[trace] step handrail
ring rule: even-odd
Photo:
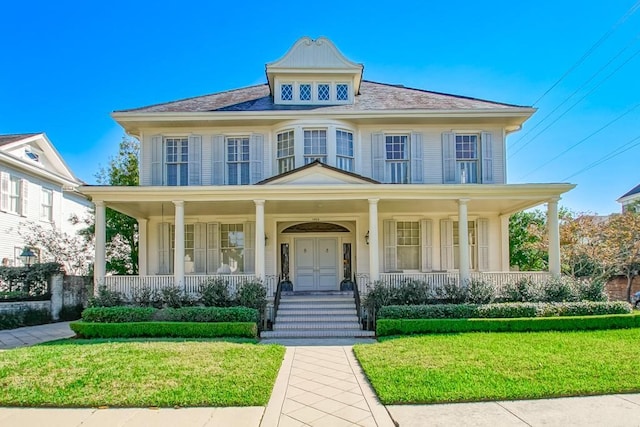
[[[354,284],[353,289],[356,308],[357,319],[361,329],[364,329],[361,307],[360,295],[359,293],[358,284],[356,279],[356,275],[354,273],[353,278],[353,282]]]
[[[275,324],[278,308],[280,303],[282,291],[282,279],[280,275],[279,274],[276,289],[276,294],[274,300],[274,309],[272,323],[272,331],[274,322]]]

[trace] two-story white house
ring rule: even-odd
[[[271,285],[288,278],[294,290],[339,290],[341,281],[355,277],[362,284],[380,280],[391,282],[412,276],[440,283],[450,277],[466,281],[476,276],[503,282],[525,273],[510,273],[508,219],[514,213],[547,202],[550,219],[550,273],[560,274],[557,202],[562,194],[574,187],[566,183],[506,184],[506,138],[536,111],[532,108],[363,80],[363,65],[348,60],[326,37],[313,40],[304,36],[281,59],[267,64],[264,84],[113,113],[113,118],[131,135],[141,140],[140,187],[85,186],[81,188],[96,204],[96,282],[121,290],[136,284],[172,284],[192,290],[205,277],[222,274],[231,281],[257,276]],[[105,206],[137,218],[140,227],[139,278],[104,277]]]
[[[78,188],[84,183],[76,177],[44,133],[0,135],[0,257],[4,266],[22,266],[20,256],[25,246],[25,242],[18,231],[22,223],[31,222],[56,229],[70,235],[75,235],[81,225],[74,225],[68,219],[74,214],[81,218],[90,212],[92,204],[86,197],[78,192]],[[36,255],[40,255],[40,248],[31,248]],[[47,261],[45,258],[38,261]]]

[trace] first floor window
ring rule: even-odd
[[[41,215],[41,219],[46,220],[44,221],[52,222],[53,195],[52,190],[43,188],[42,191]]]
[[[195,257],[195,229],[194,224],[185,224],[184,229],[184,247],[185,251],[184,260],[187,262],[194,261]],[[175,225],[172,224],[170,228],[171,244],[171,254],[173,260],[173,254],[175,250]]]
[[[325,164],[327,160],[327,137],[326,130],[304,130],[304,159],[305,165],[317,160]]]
[[[220,224],[220,246],[222,262],[221,268],[229,271],[221,271],[221,273],[241,273],[245,271],[244,262],[245,234],[243,224]]]
[[[188,185],[188,138],[165,138],[167,181],[167,185],[172,186]]]
[[[469,221],[468,224],[469,256],[469,268],[473,269],[477,268],[477,246],[476,221]],[[459,221],[453,221],[453,244],[454,266],[455,270],[460,268],[459,250]]]
[[[478,135],[471,134],[471,135],[455,135],[456,159],[456,165],[458,177],[460,183],[478,183],[478,149]]]
[[[249,150],[249,137],[234,137],[232,138],[227,138],[227,155],[228,177],[228,183],[231,185],[245,185],[249,184],[250,177]]]
[[[399,270],[420,270],[420,224],[416,221],[398,221],[396,225],[397,227],[396,233],[397,245],[397,266]]]
[[[336,166],[340,169],[351,172],[354,170],[354,159],[353,136],[351,132],[340,130],[336,130],[336,152],[337,156],[336,161]]]
[[[278,172],[279,174],[287,172],[294,169],[295,160],[294,155],[294,133],[292,130],[277,134],[277,158]]]
[[[387,173],[390,183],[408,183],[408,164],[409,160],[408,143],[408,135],[385,135],[385,154]]]

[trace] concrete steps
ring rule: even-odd
[[[372,337],[376,334],[372,331],[365,331],[360,328],[357,316],[353,292],[315,292],[295,293],[287,292],[282,295],[272,331],[262,331],[261,338],[311,338],[356,337]]]

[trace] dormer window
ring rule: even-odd
[[[348,84],[337,84],[336,87],[336,100],[341,101],[347,101],[349,98],[348,88]]]
[[[312,91],[311,84],[300,84],[299,88],[300,94],[300,100],[303,101],[311,101],[312,93]]]
[[[330,99],[330,85],[328,84],[318,84],[317,95],[318,93],[318,101],[329,101]]]
[[[281,100],[284,101],[292,101],[293,99],[293,85],[291,84],[282,84],[281,87]]]

